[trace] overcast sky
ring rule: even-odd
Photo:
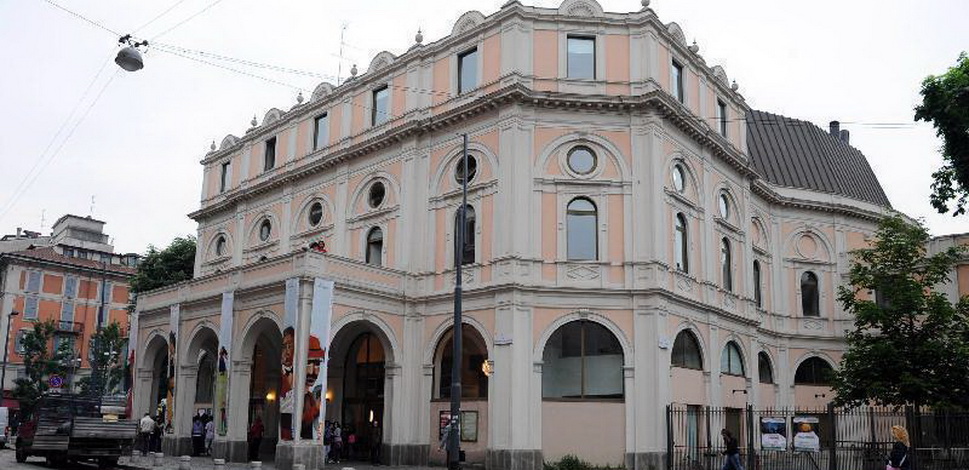
[[[270,83],[149,48],[142,72],[124,73],[111,62],[117,49],[115,36],[41,0],[0,0],[0,127],[0,233],[13,233],[17,227],[48,232],[52,223],[63,214],[91,215],[104,221],[118,252],[143,252],[148,244],[164,246],[176,235],[195,234],[196,224],[185,215],[198,208],[202,170],[198,163],[214,140],[218,143],[227,134],[243,135],[254,114],[261,118],[272,106],[286,110],[296,103],[297,87],[307,96],[321,79],[310,76],[278,73],[225,62],[219,63],[293,86]],[[851,132],[851,143],[865,153],[895,208],[911,216],[924,218],[934,235],[969,231],[969,218],[935,214],[929,203],[931,173],[940,165],[939,142],[930,125],[911,124],[920,84],[925,75],[943,73],[969,45],[969,2],[962,0],[890,1],[654,0],[651,5],[663,22],[677,21],[709,65],[721,64],[752,107],[811,121],[823,127],[836,118]],[[421,27],[427,43],[447,35],[461,13],[475,8],[488,15],[496,11],[505,0],[394,1],[384,0],[333,1],[257,0],[52,0],[117,32],[128,33],[163,44],[333,76],[340,73],[340,26],[346,24],[342,77],[355,62],[363,72],[376,52],[404,53]],[[639,0],[602,0],[605,10],[622,12],[639,10]],[[537,0],[539,6],[556,7],[559,0]],[[137,29],[174,5],[169,12],[144,28]],[[878,123],[905,123],[902,127],[884,128]],[[211,5],[207,10],[181,25],[166,31]]]

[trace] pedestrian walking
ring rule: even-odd
[[[264,431],[264,427],[261,418],[257,416],[249,430],[249,444],[248,446],[249,460],[254,461],[259,460],[259,451]]]
[[[205,455],[211,455],[211,450],[212,444],[214,440],[215,434],[215,426],[213,417],[206,415],[205,422]]]
[[[192,430],[191,435],[193,446],[193,456],[198,456],[202,454],[205,446],[205,429],[200,416],[194,416],[192,422]]]
[[[740,461],[738,440],[726,429],[722,429],[721,434],[725,447],[723,454],[726,455],[726,459],[721,469],[722,470],[744,470]]]
[[[161,452],[161,437],[163,428],[161,415],[156,415],[154,418],[154,428],[151,434],[151,442],[150,451],[157,452]]]
[[[893,425],[891,429],[891,433],[895,441],[885,470],[910,470],[912,467],[908,456],[910,445],[909,436],[905,428],[899,425]]]
[[[372,423],[371,430],[370,449],[371,465],[380,465],[380,457],[382,441],[382,431],[377,420]]]
[[[139,425],[140,437],[142,449],[142,455],[145,456],[151,449],[151,438],[155,428],[155,421],[150,417],[148,413],[145,413],[144,417],[140,420]]]

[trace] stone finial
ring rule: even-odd
[[[423,35],[421,30],[420,28],[415,36],[415,40],[416,44],[422,44],[423,40]]]
[[[697,53],[699,49],[699,47],[695,39],[694,40],[691,46],[689,46],[689,50],[694,53]]]
[[[356,76],[358,72],[357,66],[358,65],[354,64],[351,69],[350,72],[351,76],[355,77]]]
[[[641,0],[642,9],[644,10],[648,9],[648,8],[650,4],[650,0]]]
[[[256,127],[258,123],[256,115],[254,115],[250,123],[252,127]]]
[[[215,151],[217,149],[215,141],[213,140],[211,143],[210,147],[210,151]]]
[[[300,90],[297,97],[296,98],[297,103],[300,104],[304,101],[304,98],[301,90]]]
[[[737,84],[736,80],[733,80],[731,86],[731,90],[736,91],[739,89],[739,85]]]

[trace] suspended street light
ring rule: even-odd
[[[119,44],[127,44],[127,46],[121,49],[118,53],[115,59],[115,63],[123,69],[129,72],[133,72],[142,69],[144,65],[141,53],[139,47],[148,45],[148,41],[144,40],[140,42],[132,41],[132,36],[129,34],[119,38]]]

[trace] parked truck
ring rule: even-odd
[[[134,420],[124,419],[115,414],[102,412],[100,399],[69,394],[49,394],[42,397],[34,407],[30,415],[24,417],[18,431],[16,443],[16,460],[21,463],[31,456],[43,456],[52,467],[83,460],[95,461],[102,468],[116,466],[120,456],[130,454],[133,442],[137,432],[137,424]]]

